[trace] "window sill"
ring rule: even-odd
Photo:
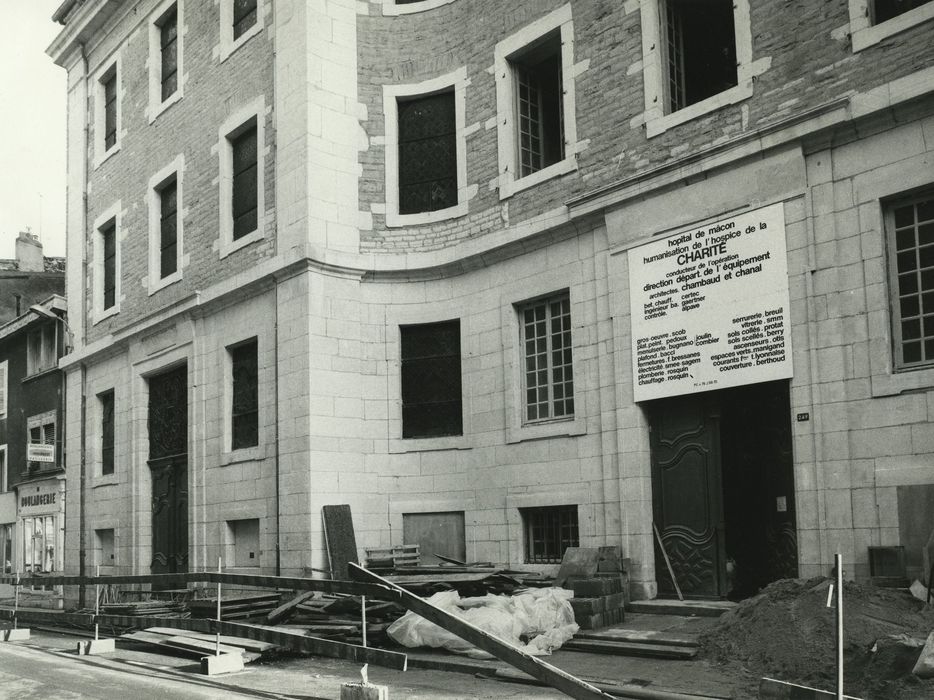
[[[515,179],[508,177],[500,189],[500,200],[506,199],[516,193],[540,184],[545,181],[568,173],[577,170],[577,160],[573,155],[531,174]]]
[[[92,315],[92,325],[95,325],[106,319],[119,313],[120,309],[118,304],[116,304],[104,311],[96,312]]]
[[[95,158],[93,168],[96,170],[120,150],[121,144],[118,139],[117,143],[108,150],[100,154]]]
[[[182,274],[180,270],[161,279],[157,282],[149,287],[148,294],[150,296],[163,289],[177,282],[182,280]]]
[[[258,229],[235,240],[224,241],[221,245],[219,256],[222,259],[247,246],[263,239],[263,229]]]
[[[109,475],[99,476],[93,478],[90,485],[92,489],[115,485],[119,482],[114,474],[107,474]]]
[[[393,228],[428,224],[464,216],[468,213],[468,205],[466,200],[454,206],[439,210],[428,212],[424,212],[409,214],[401,214],[394,212],[386,213],[386,227]]]
[[[252,38],[260,33],[264,26],[260,23],[257,17],[257,22],[249,29],[236,39],[231,39],[223,42],[221,49],[219,62],[222,63],[225,61]]]
[[[528,440],[564,437],[576,437],[586,434],[586,425],[583,417],[577,416],[570,419],[562,419],[532,423],[522,424],[517,427],[511,427],[507,429],[506,442],[512,444]]]
[[[462,450],[469,449],[465,435],[451,436],[416,438],[394,438],[389,441],[389,452],[393,454],[445,450]]]
[[[906,369],[887,374],[873,376],[871,384],[873,398],[897,395],[909,391],[934,388],[934,366],[928,366],[914,369]]]
[[[57,365],[36,372],[32,374],[26,376],[21,379],[21,383],[27,383],[41,378],[50,375],[58,369]]]
[[[264,459],[268,456],[265,445],[260,444],[252,447],[241,448],[234,450],[226,451],[221,455],[220,464],[222,466],[246,462],[257,461]]]
[[[916,25],[934,18],[934,3],[928,3],[903,14],[876,25],[871,25],[852,29],[852,49],[854,53],[858,52],[879,43],[884,39],[906,30]],[[860,23],[869,22],[866,17],[859,18]]]
[[[180,101],[183,96],[183,91],[179,89],[166,100],[156,105],[152,104],[150,106],[149,125],[153,124],[158,117],[170,107]]]
[[[382,5],[382,14],[385,16],[395,16],[418,13],[435,9],[444,5],[449,4],[455,0],[423,0],[420,2],[415,2],[403,4],[398,4],[391,0],[385,0]]]
[[[746,80],[727,90],[672,113],[661,116],[656,116],[646,120],[646,132],[648,139],[659,135],[672,128],[698,118],[726,106],[740,102],[752,96],[753,92],[753,84],[751,80]]]

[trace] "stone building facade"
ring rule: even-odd
[[[48,53],[69,72],[68,301],[75,350],[63,360],[68,390],[67,460],[69,501],[66,568],[143,572],[214,566],[290,574],[328,567],[320,508],[350,503],[360,549],[417,541],[424,553],[550,570],[566,546],[622,545],[637,598],[671,589],[654,542],[654,522],[689,595],[721,597],[781,576],[826,573],[840,550],[852,576],[870,576],[870,548],[905,545],[910,569],[934,499],[934,295],[931,228],[934,134],[934,3],[840,0],[795,8],[773,0],[718,2],[705,23],[677,0],[499,2],[495,0],[127,2],[65,2],[54,16],[64,27]],[[689,278],[699,261],[738,271],[729,299],[706,307]],[[765,224],[756,255],[739,259],[722,231]],[[684,349],[710,345],[734,328],[752,345],[726,344],[697,368]],[[666,255],[687,232],[709,243],[707,253]],[[666,261],[680,267],[635,289],[631,281]],[[663,348],[644,333],[667,316],[672,324]],[[755,313],[732,314],[766,294],[775,294]]]

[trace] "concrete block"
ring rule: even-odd
[[[115,639],[97,639],[95,640],[84,640],[77,642],[76,649],[78,655],[95,655],[115,652]]]
[[[388,686],[356,682],[354,683],[346,683],[341,686],[340,700],[389,700]]]
[[[3,630],[3,640],[8,642],[29,640],[31,632],[29,628],[16,628],[18,629]]]
[[[230,653],[203,657],[201,658],[201,673],[210,676],[241,671],[244,669],[243,658],[241,653]]]

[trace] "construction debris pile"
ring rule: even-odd
[[[829,579],[819,577],[812,579],[788,579],[772,583],[758,595],[746,600],[720,618],[718,625],[701,639],[702,655],[723,665],[726,672],[732,664],[758,675],[797,683],[831,691],[835,683],[835,632],[834,609],[827,607]],[[847,582],[844,587],[845,689],[848,694],[867,699],[904,700],[934,697],[934,680],[919,678],[911,673],[926,639],[934,628],[934,609],[904,591]]]
[[[534,656],[546,655],[569,640],[580,629],[574,621],[574,613],[569,602],[573,595],[573,591],[557,588],[540,588],[517,593],[511,596],[488,594],[482,597],[462,598],[457,591],[438,592],[429,598],[428,602],[455,616],[459,617]],[[394,641],[407,647],[428,646],[466,654],[474,658],[492,658],[490,654],[476,649],[468,642],[412,612],[408,612],[389,627],[388,634]]]

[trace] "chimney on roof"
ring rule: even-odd
[[[40,272],[44,271],[44,264],[43,247],[37,236],[28,231],[21,232],[16,240],[16,258],[18,270],[28,272]]]

